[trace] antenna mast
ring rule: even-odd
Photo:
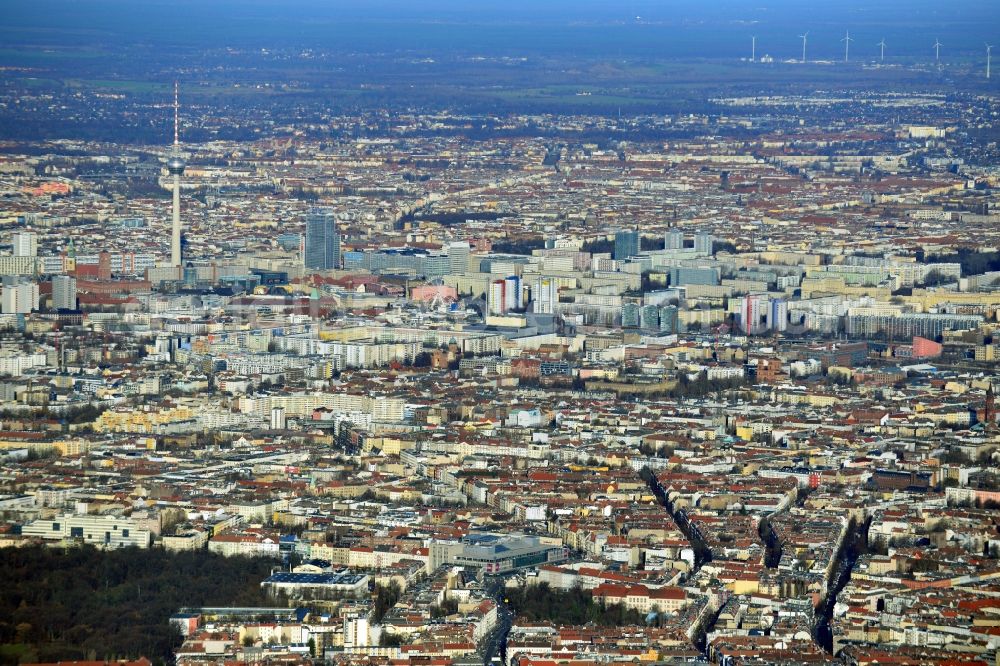
[[[174,91],[174,145],[176,148],[179,144],[179,84],[177,80],[175,80]]]

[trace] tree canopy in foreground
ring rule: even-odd
[[[250,606],[267,605],[259,584],[270,572],[273,561],[239,557],[227,558],[204,551],[171,553],[158,549],[129,549],[101,551],[91,547],[54,548],[38,547],[0,549],[0,665],[24,662],[148,657],[155,662],[167,663],[181,638],[169,624],[169,617],[181,607],[221,605]]]

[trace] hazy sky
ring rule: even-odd
[[[938,37],[945,45],[942,55],[979,53],[985,41],[1000,44],[1000,0],[964,0],[960,3],[925,0],[652,0],[587,1],[542,0],[258,0],[5,0],[0,36],[11,46],[29,43],[74,44],[145,43],[201,47],[222,46],[304,46],[352,51],[499,52],[510,54],[581,53],[676,57],[730,57],[747,51],[750,35],[758,35],[758,54],[769,53],[779,58],[795,57],[802,51],[798,35],[809,30],[810,57],[836,57],[844,52],[840,39],[848,29],[856,40],[851,47],[859,56],[876,52],[875,43],[885,36],[891,55],[924,55]]]

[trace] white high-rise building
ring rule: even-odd
[[[522,285],[520,276],[510,276],[505,279],[505,311],[517,311],[522,310],[524,306]]]
[[[759,334],[766,330],[766,319],[769,315],[769,297],[765,294],[754,294],[743,297],[740,309],[741,322],[740,323],[743,331],[748,334]]]
[[[37,234],[33,232],[20,232],[13,235],[13,254],[17,257],[36,257],[38,248],[37,239]]]
[[[352,615],[344,618],[344,632],[343,630],[345,652],[349,653],[357,649],[363,649],[368,647],[371,643],[370,634],[370,625],[367,617],[359,615]]]
[[[64,275],[53,276],[52,283],[52,309],[60,309],[75,310],[77,297],[77,280],[72,277]]]
[[[558,287],[555,279],[546,277],[539,277],[535,282],[532,291],[532,299],[534,303],[534,312],[544,314],[555,314],[555,306],[558,301]]]
[[[287,426],[287,421],[284,407],[272,407],[271,411],[270,424],[272,430],[284,430]]]
[[[665,233],[665,250],[672,250],[683,249],[684,245],[684,236],[683,232],[677,229],[671,229]]]
[[[506,282],[503,280],[498,280],[490,283],[487,295],[487,309],[489,315],[498,315],[503,314],[506,310]]]
[[[781,299],[775,299],[770,301],[766,319],[767,328],[773,331],[780,332],[786,331],[788,326],[788,302]]]
[[[37,283],[24,281],[19,283],[4,284],[2,294],[0,298],[0,308],[3,314],[26,314],[38,309],[39,301],[39,291]]]
[[[711,233],[701,232],[694,235],[694,249],[698,254],[711,255],[713,252],[714,238]]]

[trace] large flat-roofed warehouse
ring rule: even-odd
[[[279,572],[262,581],[261,586],[270,596],[277,596],[279,592],[291,598],[325,599],[362,596],[368,592],[369,584],[369,576],[363,574],[341,573],[301,573]]]
[[[430,549],[431,569],[446,564],[452,564],[480,569],[487,575],[503,574],[517,569],[562,561],[568,557],[568,550],[560,544],[534,537],[485,534],[471,534],[456,542],[444,542],[432,543]]]

